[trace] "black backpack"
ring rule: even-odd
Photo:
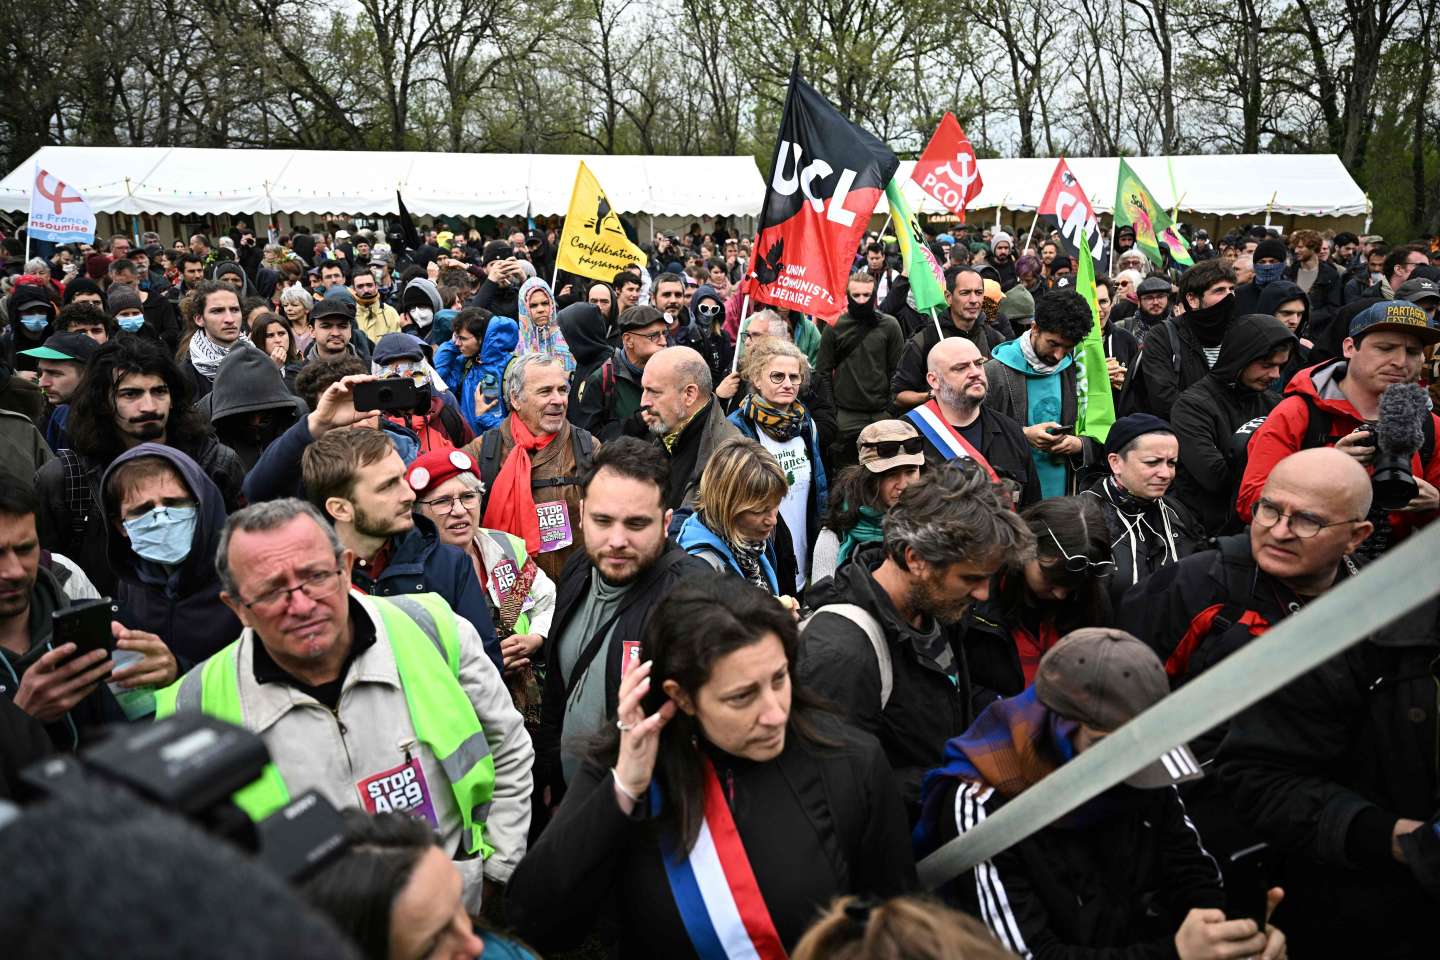
[[[554,487],[579,484],[581,476],[589,469],[593,461],[595,447],[593,438],[588,432],[571,425],[572,452],[576,465],[576,474],[533,481],[533,487],[538,488]],[[482,438],[478,466],[485,491],[484,496],[487,502],[490,489],[501,468],[500,447],[501,440],[498,428],[486,432]]]

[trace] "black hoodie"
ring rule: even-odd
[[[1257,313],[1273,316],[1282,304],[1295,300],[1301,300],[1304,309],[1301,322],[1294,332],[1297,338],[1311,339],[1312,308],[1310,298],[1298,285],[1286,279],[1269,283],[1261,292]],[[1292,351],[1290,360],[1283,369],[1281,378],[1270,388],[1270,392],[1281,396],[1285,387],[1296,372],[1302,368],[1311,365],[1310,349],[1298,343]]]
[[[573,303],[560,309],[556,315],[561,331],[575,361],[575,367],[571,380],[571,411],[575,410],[579,386],[587,379],[591,372],[611,356],[612,348],[605,338],[606,322],[599,308],[587,302],[582,301]]]
[[[179,660],[182,673],[236,639],[241,634],[242,625],[220,598],[220,584],[213,561],[227,517],[220,491],[194,460],[170,446],[145,442],[118,456],[106,470],[102,490],[120,465],[149,455],[167,460],[180,475],[196,500],[197,516],[190,552],[181,562],[169,567],[138,557],[118,525],[117,504],[106,496],[104,522],[109,563],[117,578],[115,598],[121,609],[120,619],[127,627],[154,633],[162,639]]]
[[[1170,421],[1180,443],[1180,466],[1170,494],[1188,509],[1209,536],[1221,532],[1233,514],[1233,497],[1236,478],[1232,476],[1232,444],[1235,430],[1252,419],[1266,416],[1281,399],[1274,391],[1255,391],[1240,384],[1239,375],[1250,362],[1273,353],[1284,344],[1298,345],[1295,338],[1285,325],[1270,315],[1254,314],[1237,318],[1226,332],[1215,367],[1203,378],[1183,392],[1172,409]]]
[[[270,357],[258,348],[233,349],[220,363],[211,391],[195,405],[211,419],[219,440],[237,453],[248,473],[270,442],[284,433],[300,418],[308,414],[306,403],[287,389],[281,372]],[[249,426],[249,414],[269,412],[268,424],[262,424],[258,433]]]

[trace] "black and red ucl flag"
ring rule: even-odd
[[[847,285],[859,240],[885,188],[898,169],[898,159],[882,141],[847,121],[834,106],[799,76],[798,66],[792,72],[748,279],[750,296],[761,303],[792,308],[830,321],[845,310]]]
[[[1051,180],[1037,210],[1038,222],[1059,232],[1060,242],[1068,256],[1074,259],[1080,256],[1080,235],[1084,235],[1098,274],[1103,273],[1109,251],[1092,206],[1080,184],[1062,157],[1058,162]]]

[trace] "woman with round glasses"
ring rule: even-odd
[[[882,420],[864,427],[857,440],[859,463],[841,471],[831,491],[827,518],[817,537],[812,559],[811,580],[815,582],[830,576],[861,546],[882,541],[884,515],[910,484],[918,480],[924,464],[924,442],[915,426],[906,420]]]
[[[524,538],[480,526],[481,496],[483,488],[475,461],[469,454],[452,448],[427,452],[413,461],[406,474],[406,482],[416,494],[415,511],[434,524],[440,541],[465,551],[486,591],[501,644],[506,679],[516,706],[529,722],[538,723],[539,687],[531,664],[548,634],[555,607],[555,585],[527,553]]]
[[[1020,514],[1036,538],[1036,552],[1030,560],[1013,560],[993,577],[988,599],[974,606],[970,615],[966,644],[973,699],[977,712],[992,699],[1019,695],[1032,681],[1042,655],[1065,635],[1079,628],[1109,626],[1113,615],[1106,585],[1117,569],[1103,512],[1095,499],[1084,495],[1042,500]]]
[[[751,342],[742,361],[741,375],[751,388],[729,419],[746,437],[757,440],[777,461],[789,487],[779,507],[791,540],[798,576],[794,588],[803,588],[810,570],[810,556],[828,503],[826,478],[820,454],[820,434],[808,409],[797,399],[809,380],[811,365],[797,346],[777,337],[763,337]],[[780,584],[780,593],[788,593],[792,585]]]
[[[1112,606],[1116,609],[1127,590],[1162,567],[1174,563],[1193,552],[1199,539],[1188,511],[1167,495],[1179,467],[1179,441],[1169,424],[1156,416],[1140,413],[1120,418],[1112,426],[1104,445],[1111,474],[1081,494],[1094,499],[1102,508],[1113,547],[1115,574],[1106,580]]]

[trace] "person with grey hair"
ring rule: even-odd
[[[726,438],[740,435],[738,429],[726,420],[722,405],[715,400],[710,370],[703,357],[691,347],[676,346],[663,349],[651,356],[643,371],[641,416],[655,442],[670,459],[670,474],[665,497],[666,508],[675,511],[670,531],[677,532],[684,519],[694,512],[699,492],[701,472],[717,444]]]
[[[859,546],[833,576],[812,586],[805,597],[814,612],[802,626],[798,681],[841,707],[851,722],[879,738],[914,817],[923,773],[939,765],[946,740],[963,732],[974,718],[960,624],[971,604],[989,598],[990,579],[1009,558],[1029,556],[1034,550],[1034,537],[984,471],[972,461],[952,461],[930,469],[919,482],[909,485],[883,518],[883,543]]]
[[[314,297],[298,283],[285,288],[281,293],[278,302],[280,310],[289,322],[296,341],[297,352],[302,356],[307,354],[315,340],[314,331],[310,319],[310,312],[315,304]]]
[[[587,431],[569,422],[570,380],[563,357],[552,353],[530,353],[512,359],[503,386],[509,412],[502,422],[466,446],[463,451],[474,459],[484,489],[481,526],[521,538],[541,571],[556,580],[571,556],[584,548],[583,531],[578,521],[582,496],[579,478],[589,469],[599,442]]]
[[[258,779],[235,797],[252,819],[261,819],[306,791],[317,790],[337,807],[361,808],[368,812],[402,811],[425,820],[459,861],[467,909],[479,911],[483,881],[505,883],[524,853],[529,822],[534,750],[503,682],[474,627],[431,593],[383,598],[346,590],[355,558],[314,506],[292,497],[250,505],[231,516],[218,544],[216,565],[224,601],[245,626],[239,638],[156,694],[157,718],[193,709],[247,727],[262,737],[272,760]]]

